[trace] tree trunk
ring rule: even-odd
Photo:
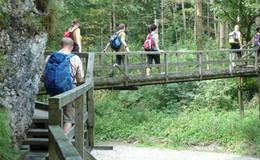
[[[207,34],[209,38],[210,36],[210,6],[207,2]]]
[[[203,36],[204,30],[203,26],[202,11],[202,4],[201,0],[195,0],[195,11],[196,27],[196,42],[197,50],[202,50],[203,48]]]
[[[162,47],[164,47],[164,0],[161,0],[161,17],[162,15],[161,19],[161,23],[162,27],[161,25],[162,29],[161,33],[162,37],[161,35],[162,39],[161,37],[162,41]]]
[[[220,27],[220,31],[219,34],[220,32],[219,36],[220,34],[219,41],[219,46],[220,48],[224,48],[225,42],[225,23],[223,22],[218,23],[220,24],[219,27],[220,25],[219,29]]]
[[[116,30],[116,19],[115,6],[115,0],[113,0],[112,3],[112,20],[113,32],[117,31]]]
[[[182,2],[182,15],[183,23],[184,31],[186,31],[186,19],[185,6],[184,0],[182,0],[181,4]]]

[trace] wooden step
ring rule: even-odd
[[[25,154],[22,159],[23,160],[46,160],[48,156],[48,153],[46,152],[29,152],[25,153]]]
[[[48,124],[48,118],[47,117],[33,116],[32,120],[34,124],[35,123],[39,123]]]
[[[31,145],[40,146],[47,146],[48,144],[48,138],[26,138],[23,142],[24,145],[30,145],[33,146]]]
[[[32,136],[48,136],[48,129],[29,129],[27,135]]]
[[[48,122],[48,112],[46,111],[41,110],[37,109],[36,108],[32,119],[33,121],[33,123],[43,123],[47,124]]]

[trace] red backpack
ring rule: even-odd
[[[65,31],[64,33],[64,37],[67,38],[71,38],[72,37],[72,33],[77,29],[79,28],[75,28],[74,30],[70,31]]]
[[[153,39],[152,34],[148,34],[148,35],[144,43],[144,50],[147,51],[153,51],[154,49],[155,43]]]

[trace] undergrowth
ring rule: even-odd
[[[11,142],[10,134],[10,130],[9,125],[7,120],[8,120],[7,114],[5,110],[1,108],[1,105],[0,108],[0,159],[3,160],[16,160],[18,158],[19,154],[20,153],[16,150],[14,148]]]
[[[226,151],[242,154],[260,156],[260,124],[259,113],[256,108],[257,104],[256,98],[253,98],[252,102],[247,102],[246,107],[245,117],[241,119],[236,101],[234,95],[236,91],[234,86],[231,82],[234,80],[220,80],[216,81],[208,81],[200,83],[174,84],[178,86],[156,86],[139,88],[139,91],[102,91],[96,92],[96,137],[97,141],[124,141],[132,143],[137,143],[143,145],[156,146],[177,149],[186,149],[196,146],[207,146],[211,144],[217,144],[224,147]],[[218,89],[211,90],[209,86]],[[208,106],[209,102],[213,102],[210,107]],[[164,99],[161,97],[168,97],[168,99]],[[168,103],[160,103],[166,101]]]

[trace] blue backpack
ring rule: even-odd
[[[73,80],[71,76],[71,71],[70,58],[74,56],[73,54],[69,54],[67,55],[62,53],[56,52],[52,54],[51,54],[49,58],[45,67],[44,76],[44,83],[47,93],[51,95],[52,96],[62,93],[69,90],[73,88]]]
[[[119,50],[121,46],[121,42],[118,31],[117,33],[116,33],[111,37],[110,41],[110,45],[113,50],[118,51],[119,51]]]

